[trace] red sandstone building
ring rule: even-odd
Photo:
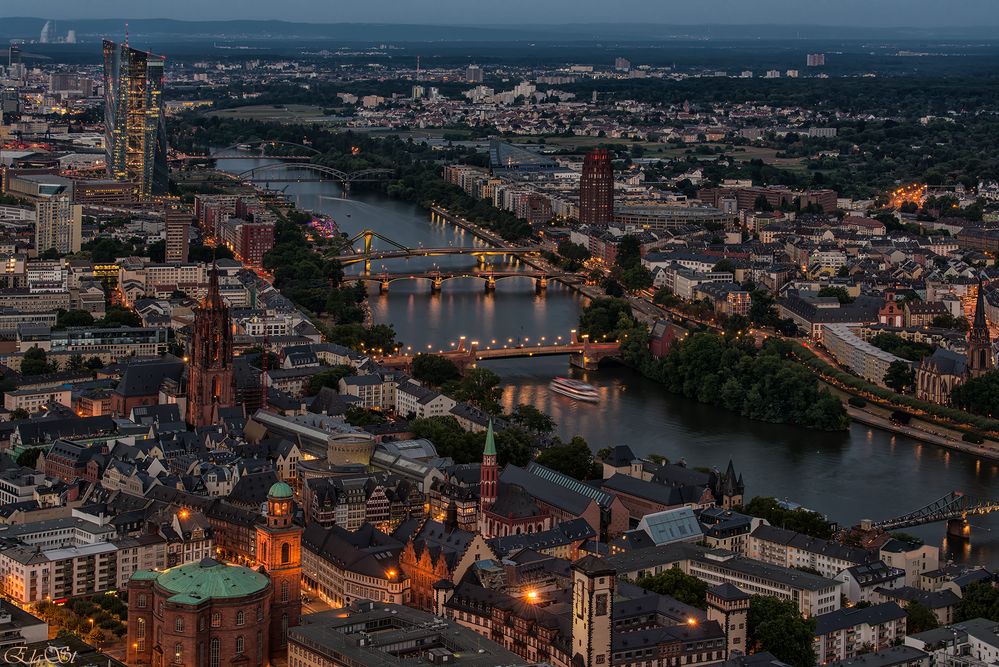
[[[225,564],[213,559],[177,566],[161,572],[138,570],[128,582],[128,602],[129,606],[127,663],[132,666],[161,667],[172,665],[195,667],[220,667],[230,665],[268,665],[287,656],[287,628],[298,625],[301,611],[300,584],[301,571],[300,558],[301,528],[290,521],[294,511],[291,487],[280,481],[269,489],[267,523],[257,529],[258,569]]]
[[[579,222],[586,225],[605,225],[611,222],[613,216],[614,186],[613,170],[609,153],[606,149],[593,149],[584,159],[580,183]]]
[[[229,311],[220,294],[217,268],[213,266],[210,272],[209,288],[206,296],[195,310],[195,314],[188,372],[187,422],[196,427],[216,423],[219,408],[230,407],[234,404],[233,341]]]

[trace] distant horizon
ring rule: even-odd
[[[963,29],[980,30],[999,27],[999,17],[992,23],[953,24],[928,26],[915,24],[866,25],[796,22],[728,22],[706,21],[695,22],[585,21],[565,21],[486,23],[431,21],[426,22],[371,20],[320,20],[314,21],[284,18],[251,18],[241,17],[219,18],[181,18],[165,16],[94,16],[66,17],[12,15],[0,16],[0,20],[29,20],[65,22],[90,21],[165,21],[187,23],[221,23],[242,22],[341,26],[345,25],[390,26],[394,27],[411,25],[416,26],[497,29],[516,29],[546,27],[581,27],[591,28],[600,26],[633,27],[724,28],[753,27],[758,28],[800,28],[897,31],[905,30],[931,31],[937,28],[948,31]]]
[[[465,0],[368,0],[363,3],[331,3],[324,0],[283,0],[279,5],[269,0],[217,0],[213,4],[197,0],[173,0],[168,6],[161,3],[136,3],[132,0],[34,0],[30,14],[52,20],[69,21],[93,18],[118,20],[159,19],[202,21],[250,20],[319,23],[380,23],[388,25],[445,25],[491,27],[537,25],[604,25],[651,24],[684,26],[707,25],[792,25],[853,28],[920,29],[976,27],[999,24],[999,4],[991,0],[952,0],[946,4],[935,0],[738,0],[718,0],[710,6],[692,4],[684,0],[520,0],[506,0],[502,3],[469,3]]]

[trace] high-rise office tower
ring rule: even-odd
[[[466,70],[466,81],[469,83],[481,83],[483,80],[483,71],[481,67],[473,64],[468,66]]]
[[[60,195],[36,203],[35,248],[39,255],[52,248],[61,254],[78,253],[81,247],[82,225],[82,205],[73,204],[69,196]]]
[[[182,210],[168,207],[165,212],[165,262],[173,264],[185,263],[188,259],[189,243],[189,232],[191,224],[191,214]]]
[[[20,64],[21,60],[21,48],[19,44],[11,42],[9,46],[8,57],[8,67],[12,67],[16,64]]]
[[[613,215],[614,179],[610,156],[606,149],[594,149],[584,157],[580,187],[579,212],[579,220],[582,224],[595,225],[604,225],[610,223]]]
[[[164,58],[108,40],[103,40],[107,169],[110,177],[116,180],[134,182],[140,198],[146,199],[166,192],[168,183],[166,132],[163,105]]]

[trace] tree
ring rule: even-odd
[[[32,347],[26,351],[22,359],[21,366],[21,374],[25,376],[38,375],[53,372],[56,365],[48,363],[46,352],[40,348]]]
[[[970,584],[965,588],[962,598],[957,607],[955,614],[955,621],[965,621],[976,618],[984,618],[994,621],[999,621],[999,590],[988,583],[975,582]]]
[[[86,367],[91,370],[97,370],[103,368],[104,364],[101,358],[97,356],[93,356],[86,361]]]
[[[915,371],[909,363],[897,359],[890,364],[884,378],[884,384],[888,387],[899,393],[905,393],[915,386],[915,382],[916,376]]]
[[[609,298],[600,298],[593,301],[580,313],[579,329],[581,333],[588,334],[593,341],[608,339],[615,340],[622,331],[622,322],[626,323],[628,328],[634,327],[635,323],[630,304],[625,299]]]
[[[414,378],[431,385],[439,387],[450,381],[460,379],[460,372],[456,364],[449,359],[439,355],[422,353],[415,356],[412,363],[412,373]]]
[[[622,269],[626,270],[640,264],[641,260],[641,244],[638,238],[630,234],[621,237],[617,244],[615,260],[615,264]]]
[[[488,412],[495,413],[499,411],[499,402],[503,392],[500,377],[491,370],[484,368],[472,368],[467,370],[465,374],[460,380],[450,382],[445,389],[446,393],[461,401],[467,401]]]
[[[650,288],[653,284],[653,278],[652,274],[648,268],[639,263],[621,271],[620,276],[620,282],[623,287],[630,291],[636,291]]]
[[[161,239],[149,244],[146,249],[146,254],[153,263],[161,263],[165,262],[166,241]]]
[[[747,625],[748,642],[751,654],[768,650],[779,660],[796,667],[812,667],[817,663],[813,645],[816,620],[803,618],[795,602],[768,596],[757,595],[752,597],[748,614]]]
[[[593,477],[595,472],[593,454],[585,439],[579,436],[575,436],[567,443],[553,445],[542,450],[536,459],[537,463],[582,481]]]
[[[854,299],[852,298],[846,288],[839,286],[827,286],[821,288],[818,293],[818,297],[835,297],[842,304],[852,303]]]
[[[71,355],[68,361],[67,368],[72,371],[82,371],[85,367],[85,363],[83,358],[81,354],[77,353]]]
[[[69,327],[92,326],[95,321],[91,313],[83,310],[70,310],[58,309],[55,329],[64,329]]]
[[[591,253],[585,246],[568,241],[561,241],[557,248],[557,254],[563,259],[562,266],[569,271],[576,271],[580,269],[585,262],[591,258]]]
[[[545,435],[551,434],[554,430],[556,425],[554,421],[551,417],[532,405],[520,404],[514,410],[510,416],[510,420],[514,423],[522,426],[531,431]]]
[[[686,574],[677,567],[672,567],[656,575],[645,576],[637,580],[636,584],[642,588],[661,595],[668,595],[685,604],[704,609],[706,608],[706,595],[708,588],[707,583],[691,575]]]
[[[786,509],[780,506],[774,497],[755,497],[740,510],[747,514],[767,520],[772,525],[822,539],[828,539],[832,537],[832,529],[828,520],[819,513],[799,508],[792,510]]]
[[[97,323],[101,328],[124,327],[138,327],[142,325],[141,317],[133,311],[120,306],[112,306],[106,310],[104,318]]]
[[[14,408],[10,413],[10,421],[27,419],[31,416],[26,409],[22,408]],[[24,452],[23,451],[22,455],[27,454],[29,450],[28,450]]]
[[[335,365],[310,377],[306,387],[305,394],[308,396],[313,396],[319,393],[322,387],[330,387],[339,392],[339,382],[342,378],[354,375],[357,371],[354,367],[347,365]]]
[[[905,611],[907,617],[906,630],[908,634],[915,634],[939,627],[939,622],[931,609],[917,601],[913,600],[908,603],[905,607]]]
[[[384,416],[375,411],[362,408],[358,406],[349,406],[344,416],[345,421],[351,425],[359,427],[382,424],[387,421]]]

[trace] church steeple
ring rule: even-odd
[[[483,454],[483,458],[480,470],[480,521],[482,518],[485,510],[495,503],[497,496],[498,474],[499,474],[492,419],[488,423]]]
[[[213,262],[209,275],[208,291],[195,310],[188,371],[188,397],[187,412],[188,422],[194,426],[202,426],[215,423],[218,408],[232,406],[234,402],[233,361],[233,348],[232,331],[228,308],[221,296],[217,265]]]
[[[969,375],[976,377],[990,371],[994,368],[994,358],[992,352],[991,338],[985,311],[985,288],[988,284],[987,279],[980,277],[978,287],[975,311],[972,325],[968,333],[967,367]]]

